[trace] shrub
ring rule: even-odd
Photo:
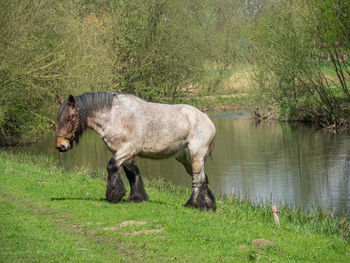
[[[54,101],[55,94],[67,95],[100,88],[111,82],[110,60],[99,37],[102,33],[98,25],[84,23],[83,17],[77,16],[77,7],[69,1],[51,1],[47,0],[37,1],[3,0],[0,4],[0,44],[2,52],[0,54],[0,144],[10,144],[32,140],[39,133],[47,129],[55,121],[54,114],[57,105]]]
[[[325,126],[333,125],[337,127],[348,124],[349,110],[343,106],[350,102],[349,84],[350,70],[349,58],[350,52],[349,33],[350,21],[344,18],[349,17],[349,2],[329,0],[325,1],[317,0],[310,1],[297,0],[295,1],[274,1],[264,8],[261,18],[256,25],[253,39],[255,44],[257,66],[256,75],[256,80],[258,92],[277,102],[284,118],[294,120],[302,120],[313,121]]]

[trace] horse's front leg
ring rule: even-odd
[[[126,188],[125,190],[124,184],[120,176],[120,170],[114,157],[109,161],[107,168],[108,174],[108,176],[106,193],[106,197],[108,201],[114,203],[118,202],[124,197],[126,193]]]
[[[139,171],[138,167],[132,163],[130,164],[123,165],[123,168],[128,179],[130,184],[130,195],[126,201],[139,203],[140,202],[146,201],[148,200],[148,196],[145,190],[142,178]]]

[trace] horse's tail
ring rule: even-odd
[[[214,147],[214,145],[215,137],[214,137],[211,142],[208,148],[207,152],[205,156],[205,158],[206,160],[209,155],[211,156],[211,153]]]

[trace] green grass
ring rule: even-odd
[[[117,204],[108,203],[104,198],[106,182],[94,173],[86,172],[67,172],[56,166],[50,157],[0,151],[0,229],[1,233],[0,252],[0,262],[241,262],[252,261],[275,262],[348,262],[350,255],[350,246],[348,237],[341,241],[336,219],[321,213],[306,215],[299,211],[283,208],[280,214],[281,228],[276,227],[267,206],[263,207],[255,206],[246,201],[223,199],[217,202],[217,213],[206,212],[182,207],[189,196],[187,191],[158,180],[146,180],[146,189],[151,200],[141,204],[128,203],[124,201]],[[272,241],[269,245],[260,247],[252,242],[261,238]],[[127,226],[119,226],[130,219],[145,224],[131,224]],[[133,231],[159,230],[153,233],[135,232]]]

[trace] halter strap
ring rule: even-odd
[[[79,112],[80,114],[79,108],[77,108],[78,112],[77,119],[74,126],[74,129],[73,129],[71,138],[69,140],[73,141],[75,137],[75,134],[78,128],[80,119],[79,116],[80,115]]]
[[[67,136],[67,134],[62,135],[58,134],[57,135],[57,136],[62,137],[66,139],[72,141],[70,142],[74,141],[75,137],[75,133],[77,132],[79,126],[80,116],[79,118],[80,114],[79,108],[77,108],[78,112],[77,119],[74,125],[73,131],[72,132],[70,138]]]

